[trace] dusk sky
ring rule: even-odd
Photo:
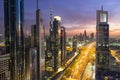
[[[95,32],[96,26],[96,10],[100,10],[102,5],[104,6],[104,10],[108,11],[109,18],[109,22],[108,22],[110,26],[110,36],[120,36],[120,4],[120,0],[52,0],[53,15],[54,17],[56,15],[61,16],[62,20],[61,22],[64,27],[66,28],[67,34],[72,35],[78,34],[82,32],[82,34],[85,29],[88,33]],[[25,9],[25,30],[30,31],[30,28],[32,24],[36,24],[35,23],[36,0],[23,0],[25,1],[24,5]],[[47,32],[49,28],[49,18],[50,4],[50,0],[39,0],[39,7],[41,10],[42,15],[44,22],[45,27]],[[4,20],[3,13],[4,15],[3,6],[3,0],[0,0],[0,33],[3,33],[4,31]]]

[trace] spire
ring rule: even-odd
[[[52,30],[52,0],[51,0],[50,5],[50,27]]]
[[[36,2],[36,10],[38,10],[38,0]]]
[[[103,6],[102,4],[101,9],[103,12]]]
[[[52,22],[52,8],[50,8],[50,19]]]

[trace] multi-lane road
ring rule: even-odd
[[[63,75],[61,76],[63,76],[62,79],[63,80],[86,80],[88,77],[86,74],[88,74],[88,73],[86,72],[90,72],[88,70],[91,70],[91,71],[92,72],[93,70],[90,69],[89,69],[90,63],[93,67],[94,63],[95,55],[95,49],[94,44],[96,43],[92,43],[88,44],[82,47],[83,48],[78,48],[81,50],[79,55],[77,57],[67,69],[65,70]],[[90,78],[93,78],[91,77],[93,74],[94,73],[89,73],[89,74],[90,76],[91,74]],[[86,76],[86,79],[85,78]]]
[[[62,72],[61,77],[57,80],[95,80],[95,52],[96,54],[95,49],[96,49],[95,46],[95,42],[91,42],[93,43],[90,43],[84,46],[77,48],[81,51],[77,54],[79,55],[76,57],[75,58],[69,66]],[[116,52],[112,50],[109,51],[111,51],[111,55],[115,58],[118,63],[120,63],[120,58],[118,54],[116,54]]]

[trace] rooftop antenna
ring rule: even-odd
[[[39,4],[38,6],[38,0],[36,2],[36,7],[37,11],[38,9]]]
[[[103,4],[101,7],[102,13],[103,11]]]
[[[50,27],[52,30],[52,0],[50,0]]]

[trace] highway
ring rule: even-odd
[[[85,78],[85,76],[88,77],[85,75],[85,71],[87,71],[86,68],[88,65],[88,64],[92,63],[93,64],[95,57],[95,49],[94,44],[96,43],[89,43],[91,44],[86,44],[88,45],[81,47],[83,48],[78,48],[81,50],[79,55],[78,56],[72,63],[64,72],[62,76],[62,79],[60,80],[82,80],[84,76]],[[92,76],[92,73],[91,74]]]
[[[96,65],[92,64],[92,62],[89,62],[87,65],[83,75],[82,80],[95,80],[95,66]]]
[[[120,59],[119,54],[118,54],[113,50],[109,50],[111,51],[111,55],[115,58],[118,63],[120,64]]]
[[[94,50],[96,50],[95,46],[95,42],[91,42],[93,43],[90,43],[84,46],[77,48],[81,51],[80,52],[78,55],[67,68],[67,70],[66,68],[63,72],[62,70],[61,77],[58,77],[60,78],[56,80],[95,80],[95,55],[96,51]],[[111,55],[115,58],[118,63],[120,63],[120,58],[118,54],[113,50],[109,50],[111,51]],[[68,61],[69,63],[69,60]]]

